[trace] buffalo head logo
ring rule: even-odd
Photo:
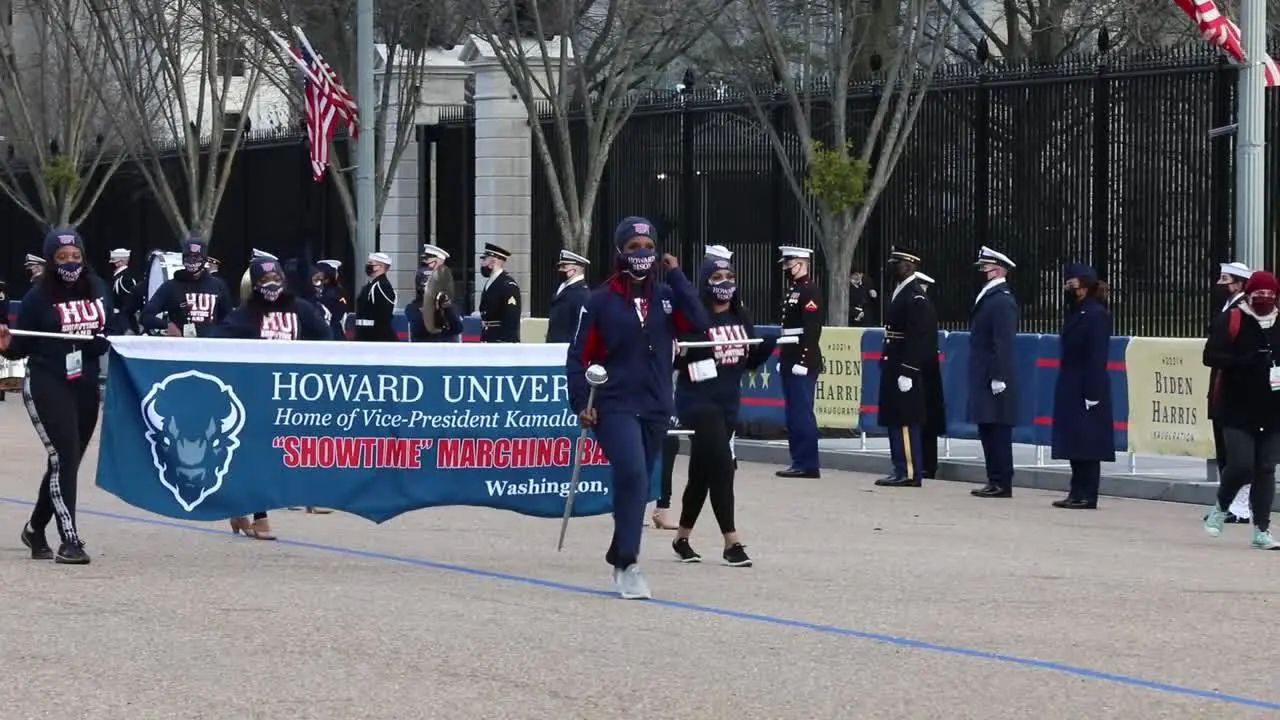
[[[160,481],[189,513],[206,498],[219,490],[239,443],[238,437],[245,424],[245,408],[232,388],[217,377],[193,370],[168,376],[153,386],[142,401],[141,408],[147,430],[145,434]]]

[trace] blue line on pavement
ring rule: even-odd
[[[921,640],[781,617],[680,601],[656,598],[644,602],[655,605],[703,614],[878,642],[903,647],[1045,670],[1172,694],[1272,710],[1280,710],[1280,702],[1258,699],[1167,683],[1061,663]],[[278,544],[342,555],[397,563],[506,581],[584,595],[614,597],[614,592],[538,578],[373,551],[280,538]],[[126,522],[178,529],[226,537],[227,531],[211,527],[157,518],[135,516],[78,508],[77,513]],[[0,502],[31,507],[32,502],[15,498],[0,497]]]

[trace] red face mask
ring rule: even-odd
[[[1249,302],[1250,306],[1256,314],[1263,315],[1271,314],[1276,308],[1276,298],[1274,294],[1267,292],[1255,292],[1249,296]]]

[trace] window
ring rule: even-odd
[[[230,40],[219,43],[218,55],[216,59],[216,75],[220,77],[243,77],[245,73],[245,66],[242,43],[238,40]]]

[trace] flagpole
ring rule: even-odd
[[[374,252],[376,247],[375,192],[375,145],[377,134],[374,129],[375,119],[375,57],[373,31],[373,0],[356,0],[357,76],[357,98],[360,131],[357,139],[356,176],[356,229],[355,248],[357,265],[363,265],[369,253]]]
[[[1236,259],[1255,269],[1262,269],[1266,263],[1265,240],[1265,101],[1264,97],[1266,44],[1266,0],[1241,0],[1241,38],[1246,61],[1238,71],[1238,119],[1236,158]]]

